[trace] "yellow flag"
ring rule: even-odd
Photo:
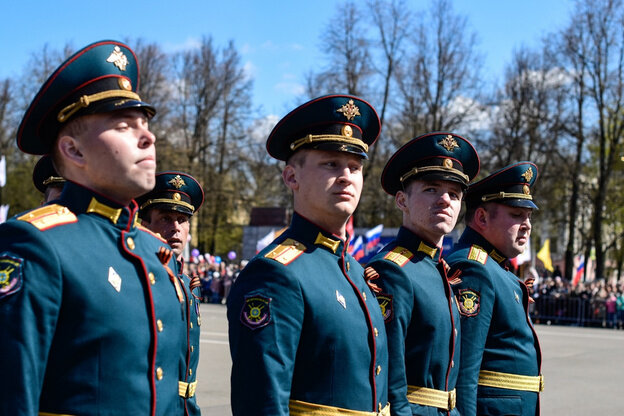
[[[546,270],[553,272],[554,270],[552,263],[550,252],[550,240],[547,238],[544,242],[543,246],[539,251],[537,254],[537,258],[542,261]]]

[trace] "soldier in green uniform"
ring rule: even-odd
[[[170,415],[182,413],[178,392],[179,355],[185,341],[185,329],[181,306],[185,300],[177,295],[176,264],[165,242],[137,225],[138,206],[133,199],[152,189],[155,183],[155,137],[147,126],[155,111],[137,95],[139,72],[136,57],[129,47],[117,41],[100,41],[87,46],[68,58],[45,82],[26,111],[18,130],[17,143],[22,151],[33,154],[51,154],[58,172],[67,180],[62,196],[53,203],[19,215],[0,225],[0,356],[4,357],[0,379],[0,415]]]
[[[58,199],[66,182],[64,178],[59,175],[54,167],[52,159],[49,155],[43,155],[36,164],[33,171],[33,183],[37,189],[42,193],[44,197],[42,205],[51,201]]]
[[[201,410],[197,403],[195,392],[197,387],[197,368],[199,357],[200,326],[201,322],[199,310],[201,298],[199,276],[189,277],[184,271],[183,251],[188,241],[191,217],[202,206],[204,199],[204,192],[198,181],[186,173],[174,171],[156,173],[156,184],[153,190],[137,199],[140,211],[139,216],[144,226],[163,237],[172,249],[178,262],[179,272],[178,278],[184,294],[187,329],[185,336],[187,340],[184,344],[181,356],[181,374],[179,384],[179,392],[184,410],[186,416],[201,415]]]
[[[538,208],[532,199],[531,189],[537,177],[537,167],[531,162],[520,162],[503,168],[469,187],[466,198],[466,228],[460,240],[446,259],[450,267],[449,276],[458,283],[453,286],[460,310],[462,335],[461,350],[461,363],[457,386],[457,406],[463,416],[486,415],[513,415],[534,416],[539,414],[539,393],[543,388],[540,345],[528,313],[529,295],[526,285],[508,270],[508,260],[524,251],[530,236],[532,211]]]
[[[363,184],[362,168],[369,146],[375,142],[380,132],[380,122],[375,110],[365,101],[349,95],[329,95],[312,100],[295,109],[278,122],[267,140],[268,154],[286,163],[281,176],[294,195],[294,214],[289,228],[248,263],[233,285],[228,300],[229,339],[232,359],[231,394],[232,411],[235,416],[264,415],[270,416],[319,414],[328,415],[389,415],[387,396],[387,347],[383,319],[377,302],[365,281],[363,268],[347,253],[348,239],[346,224],[358,204]]]
[[[401,227],[396,238],[380,251],[369,263],[366,271],[371,283],[379,288],[377,296],[385,318],[389,352],[389,396],[393,415],[458,415],[455,405],[455,386],[459,364],[459,313],[441,259],[443,237],[453,230],[460,212],[463,193],[468,184],[479,172],[479,157],[469,141],[452,133],[432,132],[413,139],[399,149],[386,164],[381,179],[383,189],[395,198],[396,204],[403,216]]]

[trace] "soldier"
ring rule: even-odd
[[[540,373],[541,353],[538,339],[528,314],[529,294],[526,285],[508,270],[508,260],[523,252],[530,237],[532,211],[538,208],[532,199],[531,188],[537,177],[537,167],[531,162],[520,162],[501,169],[469,187],[466,198],[466,228],[460,240],[446,260],[451,268],[449,276],[460,282],[453,287],[460,308],[462,333],[461,362],[457,385],[458,408],[463,416],[484,415],[535,415],[539,413],[539,393],[543,388],[543,379]]]
[[[155,181],[155,138],[148,128],[148,121],[156,111],[138,96],[139,70],[135,55],[126,45],[113,41],[100,41],[83,48],[65,61],[45,82],[29,106],[18,129],[17,144],[22,151],[33,154],[51,154],[59,173],[68,180],[61,197],[54,203],[19,215],[0,226],[0,356],[4,357],[0,381],[0,415],[48,415],[61,414],[84,415],[169,415],[182,413],[178,393],[178,359],[185,333],[180,304],[185,300],[176,294],[176,266],[170,248],[146,230],[137,227],[137,206],[133,199],[153,188]]]
[[[175,254],[180,272],[178,278],[185,298],[185,313],[187,324],[186,340],[181,357],[181,379],[179,383],[179,391],[185,415],[200,415],[201,411],[197,403],[195,393],[197,385],[196,374],[199,360],[200,320],[199,306],[201,297],[199,276],[195,276],[191,279],[184,271],[183,251],[187,243],[190,229],[190,220],[193,214],[197,212],[204,200],[204,194],[201,185],[191,176],[185,173],[173,171],[156,174],[156,184],[153,190],[136,199],[140,209],[139,214],[142,224],[165,239]]]
[[[42,205],[59,198],[66,181],[56,171],[53,164],[52,159],[49,155],[43,155],[36,164],[33,171],[33,182],[36,188],[43,194],[44,198],[41,205]]]
[[[287,163],[281,174],[285,184],[293,192],[294,212],[290,227],[248,263],[233,285],[227,301],[230,347],[233,364],[231,382],[231,402],[234,415],[297,415],[318,414],[389,415],[387,396],[387,352],[385,330],[379,307],[364,279],[364,269],[346,252],[349,237],[345,228],[359,201],[363,180],[362,170],[369,146],[375,142],[380,132],[380,121],[375,111],[366,101],[347,95],[329,95],[312,100],[293,110],[276,125],[267,140],[268,154]]]
[[[402,225],[395,240],[382,249],[370,262],[366,271],[371,283],[379,286],[378,298],[386,323],[389,353],[389,396],[393,415],[437,415],[458,414],[455,408],[455,386],[459,365],[459,313],[441,261],[443,237],[453,230],[460,212],[463,193],[469,182],[478,174],[479,158],[474,148],[466,139],[451,133],[433,132],[413,139],[398,150],[387,163],[382,174],[381,182],[384,190],[395,197],[396,204],[403,214]]]

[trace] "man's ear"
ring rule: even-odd
[[[282,172],[282,177],[284,182],[287,187],[294,191],[299,189],[299,184],[297,180],[296,169],[293,165],[286,165]]]
[[[69,135],[62,135],[58,140],[57,144],[59,152],[63,158],[66,164],[71,164],[82,168],[87,163],[80,149],[80,142],[75,138]]]
[[[398,191],[395,195],[395,201],[397,208],[399,208],[402,212],[406,212],[408,209],[408,195],[403,191]]]
[[[487,229],[488,224],[489,220],[489,214],[486,209],[482,207],[478,207],[475,212],[473,218],[473,224],[478,230],[482,230]]]

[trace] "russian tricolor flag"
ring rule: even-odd
[[[351,255],[358,261],[365,256],[363,240],[362,236],[358,236],[354,241],[352,245],[351,243],[349,249]]]
[[[580,262],[576,270],[576,272],[571,285],[575,286],[577,285],[582,277],[584,272],[585,264],[584,257],[580,257]]]
[[[379,225],[369,230],[365,233],[366,241],[366,251],[374,249],[380,242],[381,235],[383,228],[383,224],[379,224]]]

